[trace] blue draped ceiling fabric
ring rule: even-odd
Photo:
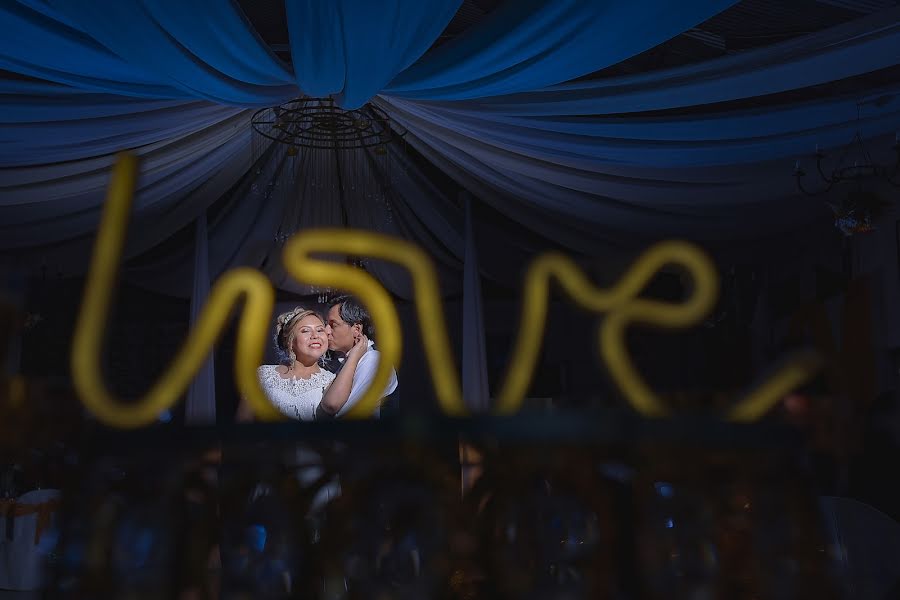
[[[519,0],[503,3],[483,21],[475,25],[467,34],[448,42],[402,73],[383,91],[387,94],[410,98],[436,100],[459,100],[534,90],[589,74],[641,53],[685,31],[734,4],[737,0],[719,0],[672,2],[657,0],[641,2],[562,0]]]
[[[392,0],[388,2],[284,0],[293,62],[287,65],[269,49],[233,1],[122,0],[114,3],[85,3],[74,0],[12,0],[0,6],[0,214],[0,249],[19,253],[52,248],[75,269],[77,251],[86,252],[99,215],[108,168],[116,151],[132,149],[144,159],[130,256],[140,254],[191,223],[246,174],[253,162],[248,122],[254,108],[275,105],[303,94],[329,94],[348,109],[374,100],[410,131],[411,144],[474,194],[525,227],[580,252],[670,233],[708,240],[746,239],[804,223],[809,204],[790,202],[772,220],[770,206],[794,194],[792,178],[783,176],[797,156],[845,144],[858,128],[865,138],[892,134],[900,125],[897,86],[871,89],[867,93],[779,103],[765,113],[739,105],[742,101],[806,88],[899,65],[900,9],[896,7],[820,32],[775,45],[686,66],[621,77],[577,79],[648,50],[730,7],[737,0],[650,0],[640,3],[527,0],[507,1],[469,29],[429,50],[460,5],[460,0]],[[395,202],[409,218],[395,227],[460,267],[464,256],[461,207],[436,193],[426,202],[400,197]],[[414,172],[397,186],[409,193],[430,193]],[[217,247],[216,232],[239,233],[210,225],[210,248]],[[489,271],[492,252],[481,252]]]
[[[273,106],[298,95],[290,71],[274,57],[232,3],[215,0],[204,0],[189,3],[167,0],[82,3],[76,0],[34,0],[22,2],[6,2],[0,9],[0,22],[4,23],[5,34],[0,42],[0,68],[82,89],[149,98],[202,98],[219,103],[241,106]]]
[[[189,387],[186,404],[185,423],[198,424],[206,425],[215,424],[216,418],[214,353],[210,353]],[[205,213],[198,217],[196,224],[193,280],[194,284],[190,309],[190,327],[193,329],[208,298],[210,290],[210,282],[208,246],[207,219]]]
[[[297,84],[308,95],[319,97],[334,95],[338,104],[350,109],[361,107],[390,83],[398,74],[417,61],[435,41],[458,10],[461,0],[384,0],[377,2],[366,0],[335,2],[319,2],[307,0],[287,0],[286,8],[292,58]]]

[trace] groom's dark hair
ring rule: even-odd
[[[342,320],[352,326],[358,323],[362,325],[362,333],[374,342],[375,328],[370,315],[366,309],[354,296],[348,295],[342,295],[331,301],[330,306],[339,305],[339,313]]]

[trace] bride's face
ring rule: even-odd
[[[293,350],[298,361],[302,363],[316,362],[327,350],[328,342],[324,323],[315,315],[307,315],[295,324],[294,329]]]

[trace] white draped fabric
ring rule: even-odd
[[[185,412],[185,422],[189,424],[213,425],[216,419],[214,353],[210,353],[188,390]],[[197,218],[195,232],[195,242],[193,285],[193,292],[191,296],[190,324],[192,331],[210,292],[210,280],[208,246],[207,220],[205,212]]]
[[[251,156],[248,126],[249,116],[246,112],[227,109],[228,113],[219,122],[189,134],[135,148],[142,161],[134,205],[134,221],[128,237],[127,256],[137,254],[155,246],[192,221],[210,204],[224,194],[249,167]],[[0,248],[6,251],[18,251],[26,260],[38,246],[45,261],[57,264],[62,272],[76,272],[84,267],[84,258],[91,245],[108,183],[110,167],[115,160],[115,155],[108,154],[90,159],[0,170]]]
[[[463,396],[466,400],[468,407],[475,412],[487,412],[491,407],[489,401],[489,384],[487,370],[487,352],[485,340],[484,314],[481,290],[479,267],[472,212],[472,199],[468,193],[463,193],[465,208],[465,260],[463,272],[462,357],[461,371]]]
[[[896,559],[900,554],[900,525],[894,519],[869,505],[854,499],[835,496],[822,496],[819,500],[824,526],[832,546],[838,550],[835,559],[840,582],[847,597],[862,598],[889,598],[896,593],[896,584],[900,577],[900,563]]]

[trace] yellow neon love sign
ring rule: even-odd
[[[268,278],[250,268],[232,269],[218,278],[195,325],[170,366],[143,398],[126,404],[113,396],[105,386],[100,365],[101,344],[125,237],[137,172],[137,160],[130,154],[122,154],[114,167],[74,336],[71,360],[75,388],[85,405],[101,420],[114,427],[131,428],[151,424],[184,393],[218,338],[234,306],[242,300],[235,365],[236,386],[259,418],[269,420],[281,418],[259,386],[255,368],[261,363],[275,296]],[[544,333],[552,277],[558,280],[573,302],[587,309],[606,313],[599,337],[602,356],[629,403],[642,415],[656,417],[668,414],[666,406],[640,377],[630,360],[624,341],[625,330],[632,322],[669,329],[693,326],[709,312],[716,299],[717,282],[714,266],[700,250],[685,242],[667,241],[649,248],[611,290],[596,289],[572,260],[552,252],[533,261],[526,276],[521,324],[508,371],[499,395],[497,413],[512,414],[520,408],[529,385]],[[341,229],[321,229],[294,235],[284,247],[283,260],[286,270],[299,281],[348,290],[364,301],[378,330],[381,360],[371,387],[347,416],[360,418],[371,414],[388,380],[391,366],[400,364],[401,352],[399,319],[389,295],[380,283],[362,269],[313,258],[318,253],[336,253],[377,258],[403,265],[412,275],[416,308],[421,327],[426,356],[438,400],[445,413],[458,417],[467,413],[449,343],[435,271],[430,259],[415,245],[399,239],[369,232]],[[819,366],[813,356],[806,355],[792,361],[736,405],[726,418],[740,422],[759,419],[780,397],[810,377]],[[686,302],[674,304],[637,297],[655,273],[665,265],[681,266],[693,279],[694,292]]]
[[[211,290],[210,300],[203,308],[196,325],[164,374],[140,400],[125,404],[112,396],[104,383],[100,361],[101,347],[113,290],[126,233],[137,173],[137,159],[131,154],[121,154],[115,164],[86,282],[84,296],[74,333],[71,362],[74,385],[84,404],[102,421],[115,427],[132,428],[153,423],[163,411],[172,406],[187,388],[222,331],[234,305],[243,297],[244,303],[240,318],[235,366],[237,386],[260,418],[272,420],[280,415],[266,398],[257,381],[256,367],[263,359],[267,328],[259,325],[269,323],[274,303],[274,292],[267,278],[252,269],[235,269],[223,275]]]

